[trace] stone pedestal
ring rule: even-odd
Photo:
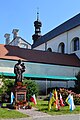
[[[16,82],[18,83],[14,86],[12,90],[14,94],[15,98],[15,104],[16,108],[20,108],[26,106],[27,102],[26,97],[26,86],[21,83],[23,82]]]

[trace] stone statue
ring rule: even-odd
[[[18,82],[22,82],[22,73],[25,72],[25,67],[23,62],[22,64],[20,59],[19,59],[17,64],[15,64],[14,68],[14,72],[16,76],[15,83],[16,84]]]

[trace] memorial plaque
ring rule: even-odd
[[[25,94],[17,94],[17,101],[24,101],[25,99]]]

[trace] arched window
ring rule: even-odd
[[[65,53],[65,46],[63,42],[62,41],[59,45],[58,50],[58,52],[63,53]]]
[[[72,51],[76,51],[79,50],[79,39],[80,38],[76,37],[72,39],[71,45]]]
[[[47,51],[52,52],[52,49],[50,48],[48,48]]]
[[[74,51],[80,50],[79,49],[79,38],[78,37],[74,39]]]

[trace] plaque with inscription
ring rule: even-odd
[[[25,95],[23,94],[17,94],[17,99],[18,101],[22,101],[25,100]]]

